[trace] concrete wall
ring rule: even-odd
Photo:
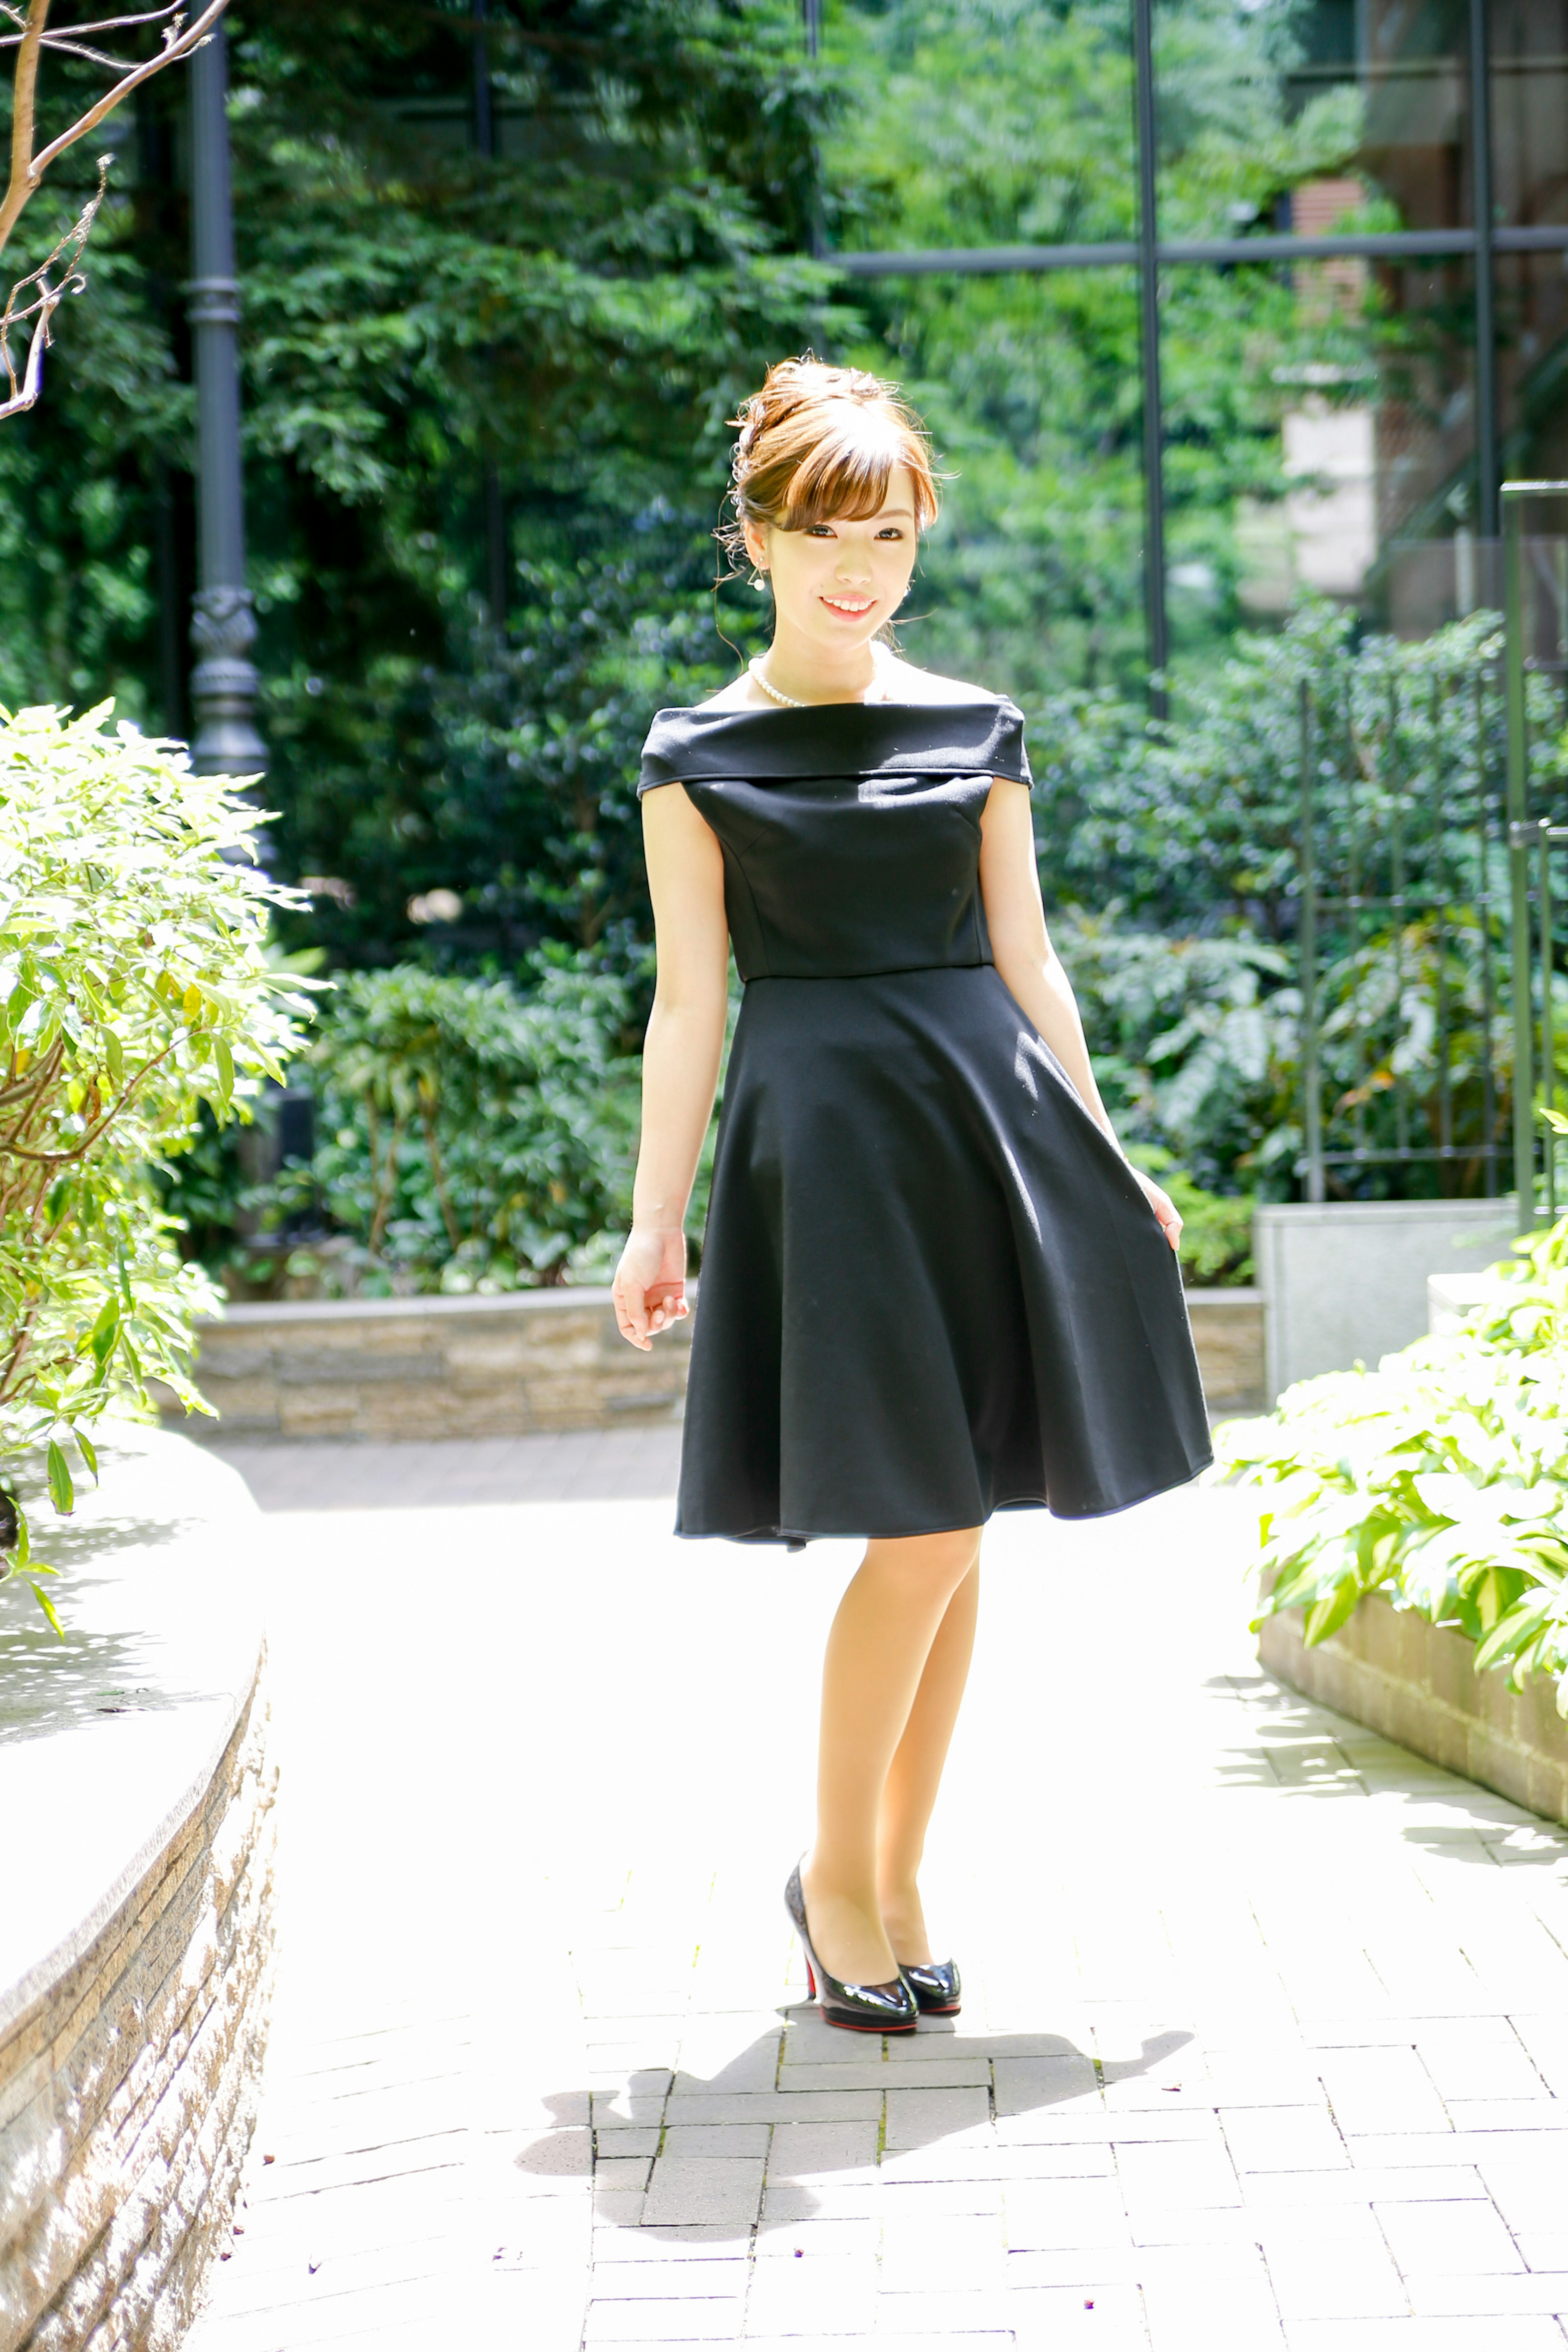
[[[267,1708],[250,1548],[257,1515],[237,1476],[180,1438],[132,1430],[101,1449],[102,1486],[83,1504],[83,1527],[56,1530],[46,1505],[35,1509],[36,1549],[63,1568],[52,1591],[68,1634],[59,1645],[23,1587],[0,1587],[0,1816],[5,1822],[5,1895],[0,1906],[0,2352],[173,2352],[195,2313],[208,2263],[226,2242],[254,2116],[270,1970],[274,1778],[266,1753]]]
[[[1297,1381],[1364,1362],[1369,1366],[1427,1331],[1427,1277],[1480,1269],[1509,1255],[1516,1227],[1512,1202],[1496,1201],[1263,1205],[1254,1215],[1255,1258],[1267,1320],[1267,1388],[1270,1402]]]
[[[1262,1292],[1257,1288],[1240,1287],[1194,1290],[1186,1293],[1189,1316],[1210,1412],[1215,1416],[1261,1412],[1266,1403],[1265,1311]]]
[[[218,1412],[225,1436],[400,1438],[469,1437],[622,1425],[678,1415],[684,1392],[690,1324],[679,1326],[644,1355],[619,1337],[607,1289],[585,1286],[489,1296],[239,1306],[201,1328],[196,1378]],[[192,1434],[212,1433],[212,1424],[190,1423]]]
[[[1568,1822],[1568,1727],[1556,1714],[1554,1685],[1539,1680],[1520,1695],[1510,1690],[1503,1672],[1475,1673],[1473,1643],[1452,1628],[1436,1628],[1412,1610],[1397,1610],[1380,1594],[1364,1598],[1345,1625],[1327,1641],[1309,1649],[1302,1640],[1302,1612],[1289,1610],[1263,1620],[1258,1659],[1279,1680],[1426,1758],[1496,1790],[1552,1821]]]
[[[202,1328],[196,1378],[222,1420],[187,1424],[193,1435],[391,1439],[520,1434],[532,1431],[618,1426],[679,1417],[693,1324],[688,1321],[643,1355],[620,1339],[606,1289],[583,1287],[500,1296],[239,1306]],[[1189,1292],[1188,1305],[1211,1409],[1219,1413],[1258,1410],[1264,1402],[1263,1304],[1255,1289]]]

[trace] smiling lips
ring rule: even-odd
[[[826,596],[820,600],[833,609],[852,616],[857,616],[870,609],[875,599],[843,599]]]

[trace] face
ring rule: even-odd
[[[747,524],[746,543],[755,565],[769,574],[780,628],[805,639],[810,646],[840,653],[867,644],[895,614],[908,589],[919,547],[914,487],[906,468],[893,470],[880,511],[863,520],[832,520],[795,531]]]

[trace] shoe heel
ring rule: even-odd
[[[785,1887],[785,1908],[804,1953],[810,1996],[826,2023],[850,2030],[883,2034],[912,2032],[918,2021],[919,2007],[914,1992],[901,1972],[887,1984],[867,1986],[845,1983],[834,1978],[819,1965],[812,1948],[798,1864]]]
[[[808,1982],[808,1998],[814,2002],[817,1998],[817,1990],[816,1976],[809,1958],[806,1962],[806,1971]]]

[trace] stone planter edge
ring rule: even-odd
[[[68,1631],[80,1612],[91,1651],[93,1586],[120,1576],[129,1619],[161,1576],[167,1589],[148,1606],[174,1612],[167,1670],[147,1664],[143,1700],[100,1725],[63,1691],[0,1744],[0,1780],[12,1829],[7,1931],[0,1955],[0,2346],[12,2352],[68,2352],[110,2341],[130,2352],[173,2352],[195,2315],[209,2263],[226,2238],[255,2116],[271,1988],[275,1768],[268,1759],[266,1644],[246,1547],[246,1521],[260,1522],[239,1478],[182,1437],[130,1427],[120,1433],[132,1481],[141,1470],[166,1503],[173,1550],[159,1551],[142,1489],[141,1521],[154,1541],[115,1545],[114,1455],[102,1450],[107,1530],[96,1558],[91,1529],[57,1591]],[[54,1876],[29,1865],[28,1850],[60,1856]],[[205,1615],[192,1621],[190,1592],[215,1587]],[[108,1772],[110,1802],[94,1802]]]
[[[1552,1686],[1540,1679],[1521,1694],[1509,1690],[1505,1671],[1474,1669],[1474,1643],[1455,1628],[1434,1625],[1414,1610],[1397,1609],[1381,1594],[1370,1594],[1329,1641],[1309,1648],[1303,1638],[1303,1612],[1290,1609],[1263,1620],[1258,1638],[1258,1661],[1281,1683],[1436,1764],[1473,1780],[1554,1822],[1568,1823],[1568,1726],[1557,1716]]]

